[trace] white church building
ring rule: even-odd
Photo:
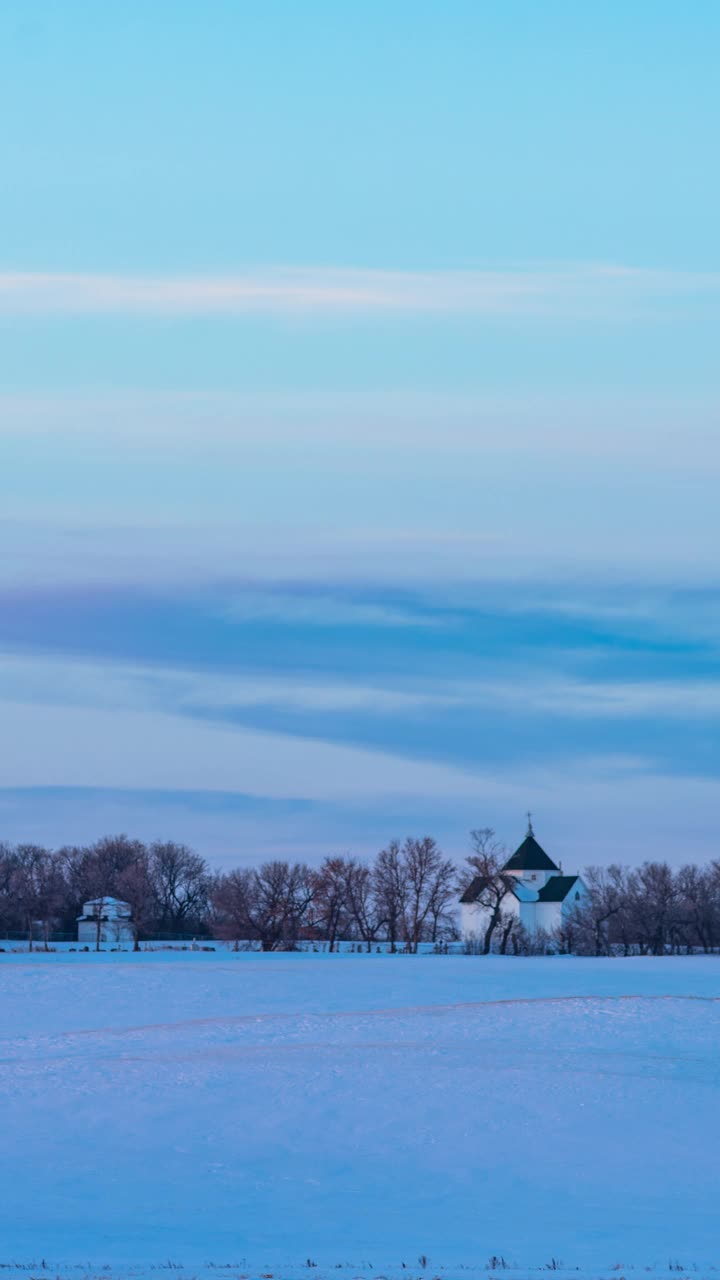
[[[498,894],[493,891],[501,880],[508,890],[502,899],[501,912],[504,920],[514,916],[531,935],[540,932],[551,934],[562,924],[563,918],[579,905],[587,893],[587,888],[579,875],[564,875],[561,865],[556,865],[535,839],[530,820],[526,837],[501,870],[495,882],[478,874],[460,898],[462,939],[482,939],[489,924]]]

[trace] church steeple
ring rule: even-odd
[[[532,823],[532,815],[528,812],[528,826],[527,833],[522,843],[505,865],[502,871],[521,874],[542,872],[553,874],[558,872],[558,867],[549,857],[536,840]],[[538,876],[530,874],[530,879],[535,880]]]

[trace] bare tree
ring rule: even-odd
[[[149,848],[150,872],[154,883],[158,909],[158,923],[161,930],[171,935],[200,929],[206,911],[210,884],[210,874],[204,858],[183,844],[168,842],[154,842]]]
[[[437,920],[446,908],[454,890],[456,875],[454,864],[444,858],[434,839],[427,837],[420,839],[409,837],[403,843],[401,857],[404,883],[406,887],[405,902],[405,928],[407,940],[411,952],[416,953],[428,918]]]
[[[43,847],[26,844],[17,847],[10,875],[10,890],[17,912],[27,936],[29,952],[33,949],[34,926],[40,923],[43,933],[44,947],[47,951],[50,927],[62,904],[62,891],[59,870],[51,853]]]
[[[130,925],[133,933],[133,951],[140,951],[140,937],[152,932],[158,918],[158,903],[155,883],[152,873],[149,851],[142,845],[137,851],[135,859],[119,873],[116,883],[118,896],[129,904],[131,911]]]
[[[720,944],[720,862],[713,862],[710,867],[700,868],[694,865],[686,865],[679,870],[676,880],[679,897],[679,914],[685,934],[687,947],[700,946],[707,954]]]
[[[429,914],[428,912],[430,942],[437,942],[442,938],[456,940],[459,936],[456,912],[457,892],[457,868],[452,861],[447,859],[442,861],[430,889]]]
[[[382,903],[378,899],[374,891],[374,879],[370,868],[354,859],[345,859],[345,892],[348,911],[356,934],[364,943],[368,952],[372,950],[372,945],[380,936],[384,923]]]
[[[313,878],[305,863],[290,864],[284,861],[271,861],[248,873],[247,881],[240,872],[234,887],[237,894],[236,906],[246,914],[249,936],[259,940],[263,951],[283,950],[295,948],[315,894]]]
[[[39,883],[38,888],[38,919],[42,927],[44,951],[49,949],[49,939],[51,930],[56,927],[62,913],[66,898],[66,887],[62,862],[54,851],[47,851],[38,868]]]
[[[213,932],[215,936],[237,943],[242,940],[252,941],[258,939],[255,893],[255,874],[251,869],[239,868],[226,873],[215,876],[210,884],[209,897],[213,915]]]
[[[314,893],[313,905],[315,921],[323,936],[328,942],[330,952],[334,951],[337,939],[347,927],[349,917],[347,895],[347,861],[342,856],[325,857],[320,869],[312,873]]]
[[[393,954],[397,949],[397,943],[400,937],[405,935],[405,924],[408,899],[408,887],[405,862],[400,844],[396,839],[378,854],[372,869],[372,891],[381,921]]]
[[[647,862],[628,876],[628,906],[633,930],[641,952],[662,956],[675,937],[678,921],[679,891],[672,870],[666,863]]]
[[[16,920],[16,904],[13,891],[13,881],[17,858],[15,849],[8,844],[0,843],[0,928],[7,931],[14,928]]]
[[[583,879],[589,893],[568,915],[565,926],[572,934],[575,948],[595,956],[610,955],[616,932],[615,928],[622,913],[627,910],[628,896],[627,876],[625,870],[615,863],[607,868],[592,866],[586,869]]]
[[[473,852],[465,860],[475,873],[472,882],[474,889],[474,901],[486,913],[486,924],[483,932],[482,947],[483,954],[489,954],[492,947],[493,938],[499,926],[503,926],[501,931],[502,951],[506,950],[516,919],[515,913],[508,913],[506,909],[516,884],[515,877],[502,872],[507,859],[507,852],[504,846],[498,841],[494,830],[488,827],[471,830],[470,836]],[[463,880],[469,881],[470,877],[466,875]]]

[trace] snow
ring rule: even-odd
[[[603,1276],[614,1266],[708,1266],[720,1258],[716,1200],[720,1176],[720,958],[582,960],[425,956],[236,954],[224,949],[212,952],[0,954],[0,1081],[4,1159],[0,1168],[0,1263],[47,1258],[55,1265],[154,1266],[173,1260],[195,1269],[211,1262],[243,1265],[246,1273],[293,1277],[309,1257],[329,1271],[341,1263],[349,1275],[389,1274],[427,1254],[431,1275],[457,1267],[480,1268],[495,1254],[521,1269],[545,1266],[552,1258]]]

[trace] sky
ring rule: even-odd
[[[467,855],[469,828],[489,825],[513,849],[532,810],[537,838],[568,867],[662,856],[674,864],[717,857],[720,747],[720,376],[720,177],[717,164],[719,7],[712,1],[581,4],[551,0],[331,3],[327,0],[160,0],[102,7],[89,0],[6,0],[0,9],[0,679],[0,838],[60,845],[114,832],[186,840],[218,867],[341,852],[367,857],[396,835],[432,833],[453,858]]]

